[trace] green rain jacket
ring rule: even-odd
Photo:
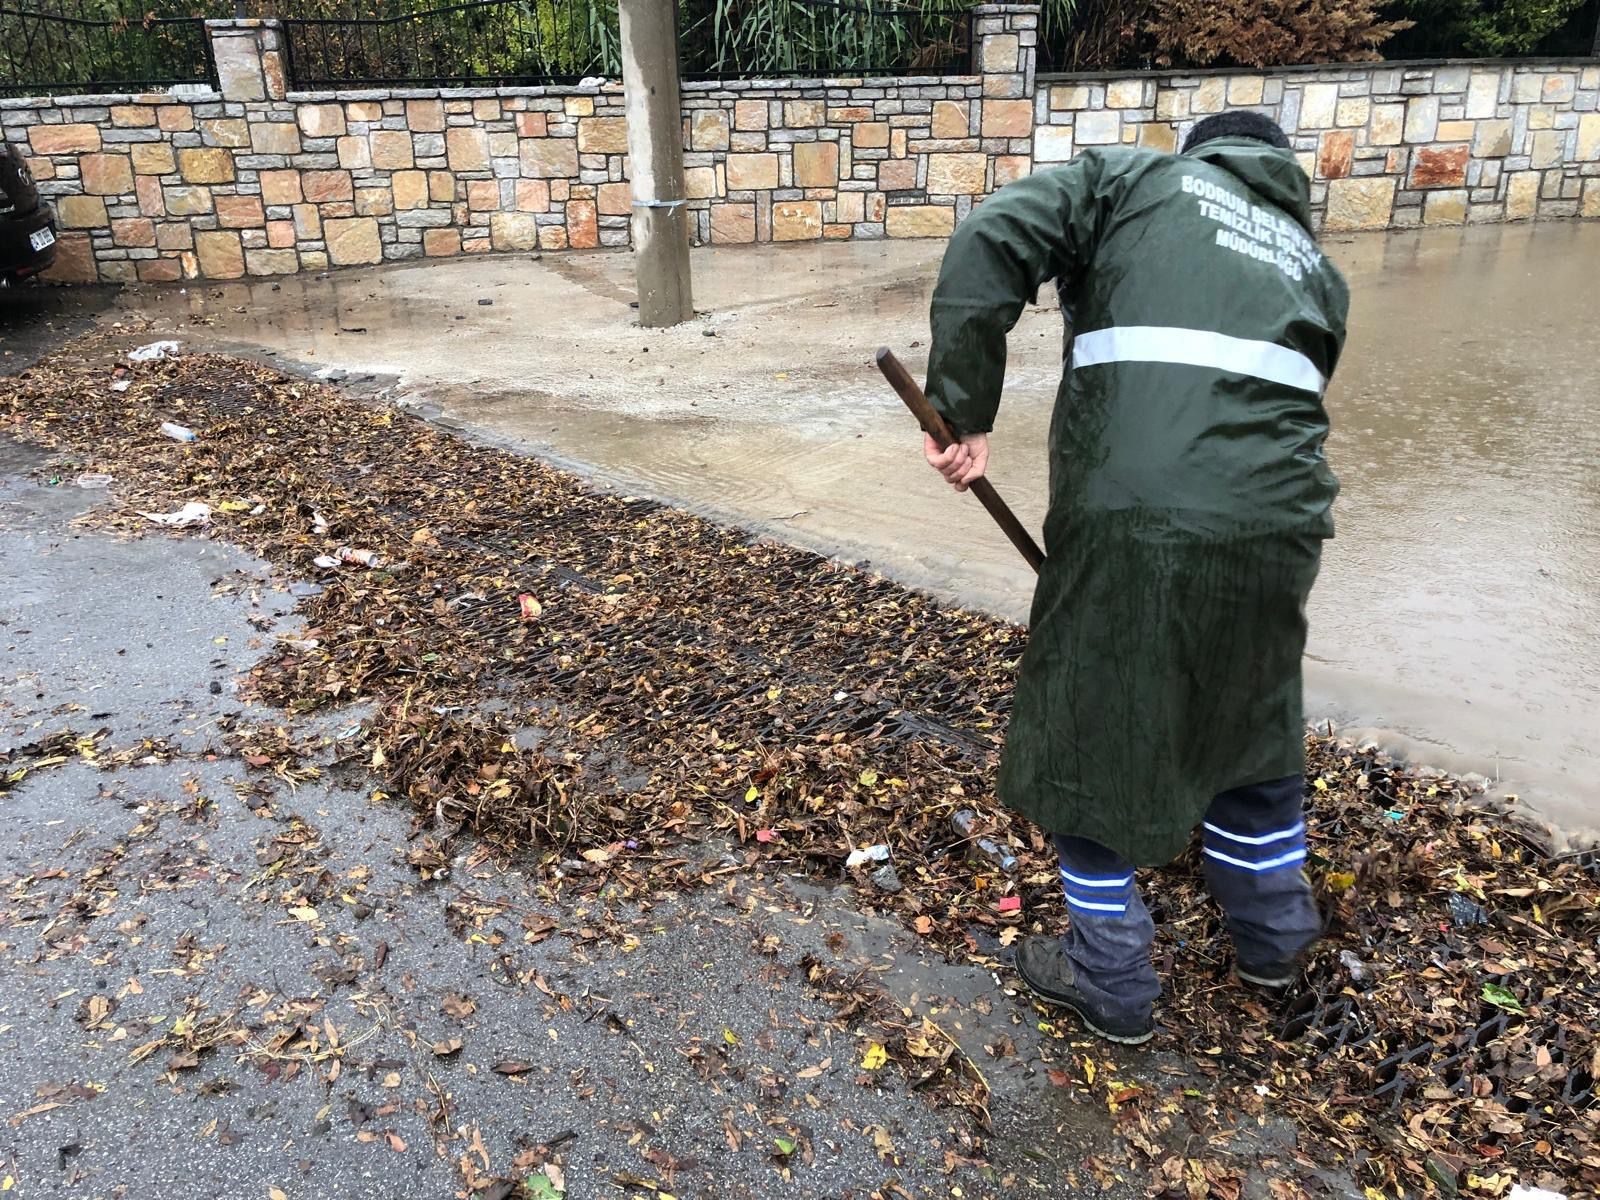
[[[1073,335],[1052,419],[1045,548],[1000,776],[999,799],[1049,832],[1089,837],[1143,866],[1169,861],[1181,852],[1216,792],[1304,771],[1301,674],[1306,608],[1339,485],[1322,454],[1328,423],[1321,396],[1344,344],[1347,286],[1309,234],[1308,179],[1291,154],[1248,139],[1226,138],[1178,155],[1128,148],[1086,150],[1070,163],[1006,185],[963,222],[948,245],[932,302],[928,397],[959,433],[989,432],[1002,391],[1007,333],[1042,283],[1054,279]]]

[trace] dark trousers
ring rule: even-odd
[[[1240,962],[1259,966],[1292,959],[1315,940],[1322,927],[1303,867],[1306,855],[1303,804],[1304,777],[1300,775],[1234,789],[1214,797],[1203,824],[1203,860],[1208,889],[1223,911]],[[1155,929],[1136,886],[1133,867],[1116,853],[1088,839],[1057,835],[1055,841],[1071,924],[1062,942],[1081,990],[1113,1013],[1146,1016],[1161,989],[1149,954]]]

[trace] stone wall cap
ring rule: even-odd
[[[277,28],[282,24],[281,20],[270,18],[217,18],[205,20],[205,24],[208,30],[223,33],[234,31],[248,32],[264,28]]]
[[[144,92],[136,93],[81,94],[37,97],[24,97],[0,99],[0,111],[34,108],[73,108],[136,105],[196,104],[215,103],[222,99],[222,93],[208,89],[203,91],[185,91],[177,94]]]
[[[1037,3],[987,3],[974,6],[968,10],[973,16],[1026,13],[1038,14],[1041,10],[1041,5]]]
[[[1385,60],[1357,63],[1295,64],[1258,68],[1204,68],[1156,69],[1136,68],[1074,72],[1036,72],[1036,82],[1040,87],[1055,83],[1077,83],[1140,78],[1181,80],[1236,76],[1338,75],[1342,77],[1391,70],[1434,69],[1444,67],[1464,67],[1488,70],[1510,67],[1529,72],[1576,67],[1595,67],[1598,61],[1591,57],[1552,57],[1536,59],[1490,58],[1447,58],[1416,60]]]
[[[710,80],[689,80],[681,83],[680,90],[685,93],[744,92],[755,91],[781,93],[807,89],[846,88],[898,88],[940,86],[964,86],[981,84],[981,77],[976,75],[891,75],[887,76],[799,77]],[[780,95],[773,98],[789,98]]]

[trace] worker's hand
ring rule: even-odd
[[[925,434],[924,450],[927,461],[959,492],[965,492],[974,481],[985,475],[988,455],[987,434],[967,434],[941,452],[931,436]]]

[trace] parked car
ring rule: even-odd
[[[41,200],[30,171],[16,145],[5,144],[0,159],[0,287],[6,287],[35,275],[48,268],[55,259],[57,247],[53,216],[48,204]]]

